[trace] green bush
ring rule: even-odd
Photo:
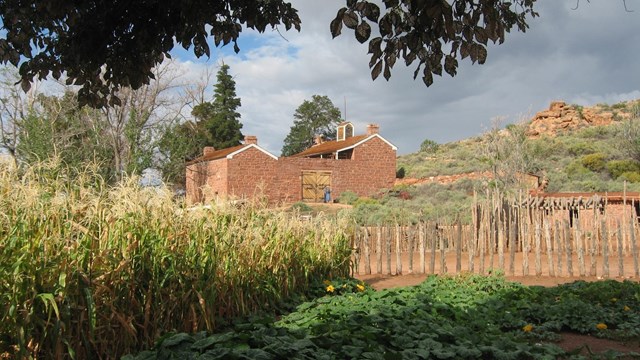
[[[601,153],[595,153],[593,154],[586,155],[581,158],[581,162],[584,167],[594,172],[600,172],[605,168],[606,164],[606,155]]]
[[[396,178],[401,179],[403,179],[405,176],[405,169],[404,167],[400,167],[396,172]]]
[[[636,172],[640,171],[640,164],[633,160],[629,159],[623,160],[614,160],[607,162],[606,166],[609,173],[613,179],[617,179],[619,177],[624,173],[631,172]]]
[[[359,197],[355,192],[351,191],[345,191],[340,194],[338,201],[339,203],[352,205],[357,201]]]
[[[583,141],[579,141],[579,142],[569,144],[568,147],[568,151],[571,155],[575,156],[579,156],[591,154],[595,153],[596,151],[592,143]]]
[[[291,210],[300,212],[301,213],[305,213],[312,212],[313,210],[307,203],[300,201],[299,201],[291,205]]]
[[[625,172],[619,176],[618,180],[626,181],[625,180],[632,183],[636,183],[640,182],[640,172]]]
[[[574,161],[565,167],[565,172],[568,178],[571,179],[575,179],[579,180],[584,178],[590,174],[590,170],[585,167],[584,167],[582,163],[577,161]]]
[[[421,144],[420,148],[420,152],[430,153],[434,153],[438,150],[440,145],[436,142],[432,140],[428,139],[425,139]]]

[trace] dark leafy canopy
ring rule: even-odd
[[[290,132],[285,139],[282,150],[282,156],[289,156],[303,151],[309,148],[314,144],[315,136],[322,135],[324,140],[335,140],[336,132],[336,125],[340,123],[341,115],[340,111],[327,96],[313,95],[311,101],[305,100],[296,110],[294,114],[294,125],[291,127]]]
[[[331,34],[335,37],[341,34],[343,25],[354,31],[356,38],[361,44],[369,40],[369,46],[371,75],[374,80],[382,73],[387,81],[391,76],[391,70],[398,59],[402,58],[407,66],[418,63],[414,73],[416,79],[422,69],[422,80],[429,87],[433,82],[433,75],[442,75],[443,70],[451,76],[455,76],[458,68],[458,54],[463,59],[469,57],[472,62],[484,63],[487,57],[487,41],[503,43],[505,38],[505,32],[509,32],[515,26],[524,33],[528,27],[526,21],[528,16],[535,17],[539,15],[533,10],[534,0],[384,0],[385,11],[383,15],[377,4],[364,0],[347,0],[347,6],[339,10],[335,18],[330,25]],[[370,39],[372,32],[372,24],[379,29],[379,35]]]
[[[198,57],[211,54],[206,39],[211,35],[216,46],[233,43],[235,52],[239,51],[237,40],[244,26],[262,32],[269,26],[274,27],[282,24],[288,30],[293,27],[300,30],[300,21],[296,9],[283,0],[191,0],[185,1],[153,0],[0,0],[0,15],[2,22],[2,30],[7,33],[0,39],[0,61],[19,66],[22,88],[28,89],[33,78],[45,79],[50,73],[57,80],[66,72],[67,82],[82,86],[78,95],[81,105],[86,103],[96,106],[120,103],[115,93],[119,87],[139,88],[153,78],[152,68],[162,62],[176,43],[187,49],[193,47],[194,54]]]

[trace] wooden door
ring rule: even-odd
[[[306,202],[323,202],[324,196],[324,191],[325,187],[331,187],[331,172],[327,171],[303,171],[302,176],[302,200]]]

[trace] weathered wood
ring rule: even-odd
[[[401,254],[402,256],[401,245],[401,228],[399,224],[396,224],[395,229],[395,241],[396,247],[395,245],[396,253],[396,275],[401,275],[402,273],[402,259]]]
[[[508,243],[509,251],[509,274],[514,277],[515,273],[515,255],[517,244],[516,222],[512,220],[509,230],[509,234],[510,234]]]
[[[549,276],[553,277],[555,276],[554,267],[552,248],[552,242],[550,225],[548,221],[544,221],[545,238],[547,258]]]
[[[620,220],[618,218],[617,223],[617,238],[618,266],[618,275],[621,277],[625,276],[624,275],[624,264],[623,249],[622,228]]]
[[[376,267],[376,274],[382,274],[383,270],[382,269],[382,227],[377,225],[376,230],[376,254],[377,258]]]
[[[574,230],[575,234],[574,239],[576,246],[578,257],[579,276],[583,277],[586,276],[585,266],[583,241],[582,237],[583,235],[580,229],[580,223],[575,217],[573,221],[574,226]]]
[[[408,273],[411,274],[413,273],[413,266],[414,244],[414,231],[412,231],[412,228],[407,226],[405,231],[406,237],[408,241]]]
[[[360,244],[361,240],[361,234],[357,232],[356,232],[354,238],[353,236],[353,241],[352,245],[354,261],[354,267],[352,272],[355,274],[359,274],[359,267],[361,255],[361,248]]]
[[[456,245],[456,273],[460,273],[462,268],[461,262],[462,252],[462,225],[459,220],[457,223]]]
[[[596,257],[598,253],[598,248],[597,244],[602,242],[601,233],[598,228],[599,226],[594,229],[595,233],[592,233],[589,239],[591,242],[589,250],[590,260],[590,269],[589,274],[592,276],[597,276],[597,261]],[[600,238],[600,241],[597,239]]]
[[[420,273],[423,274],[426,272],[425,251],[425,225],[422,221],[418,225],[419,242],[420,264]]]
[[[446,237],[444,236],[437,236],[439,237],[440,249],[440,273],[442,274],[446,274],[447,272],[446,259],[445,250],[446,246],[445,241],[446,243]]]
[[[430,269],[430,273],[433,274],[435,273],[435,265],[436,249],[436,245],[438,234],[437,225],[436,226],[432,227],[431,236],[431,248]]]
[[[525,220],[525,234],[523,238],[523,250],[522,248],[523,254],[522,269],[524,277],[529,275],[529,266],[530,236],[530,232],[528,231],[530,227],[527,220],[526,222]]]
[[[366,275],[370,275],[371,274],[370,253],[370,232],[368,227],[364,227],[364,231],[362,235],[363,237],[362,241],[364,250],[364,265],[365,269],[364,270]]]
[[[392,274],[391,267],[391,240],[392,242],[391,235],[391,228],[387,227],[385,233],[386,231],[386,259],[387,267],[386,265],[387,271],[387,275],[391,275]]]
[[[565,241],[564,243],[563,231],[559,221],[557,219],[555,222],[554,233],[556,241],[557,260],[556,275],[561,277],[563,272],[562,267],[563,263],[562,261],[564,254],[564,250],[563,252]]]
[[[542,272],[541,265],[541,228],[540,224],[536,221],[535,228],[535,272],[536,276],[541,276]]]
[[[573,277],[573,263],[572,259],[573,251],[570,227],[569,222],[565,220],[564,223],[564,232],[565,246],[567,258],[567,269],[569,277]]]
[[[603,272],[602,276],[608,279],[610,275],[609,270],[609,242],[607,229],[605,220],[601,220],[601,238],[603,261]]]
[[[481,226],[479,230],[479,273],[484,275],[485,271],[485,241],[486,237],[485,233],[485,229]],[[484,219],[484,214],[483,217]]]
[[[497,219],[496,228],[496,233],[498,245],[498,268],[502,270],[505,268],[504,249],[504,241],[505,235],[504,226],[504,213],[500,207],[498,207],[497,212],[496,221]]]
[[[640,269],[638,255],[638,247],[636,242],[635,229],[634,222],[630,222],[630,237],[631,247],[634,264],[634,273],[635,277],[636,277],[640,276]]]

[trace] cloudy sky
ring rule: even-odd
[[[393,70],[391,81],[371,80],[368,64],[367,46],[357,43],[352,32],[343,30],[342,36],[332,40],[328,25],[345,0],[328,0],[318,1],[292,0],[302,19],[302,32],[282,32],[283,38],[277,32],[267,31],[264,35],[244,31],[240,42],[241,52],[236,56],[229,47],[213,49],[211,59],[195,59],[186,51],[175,51],[173,56],[194,74],[205,66],[217,66],[222,60],[230,65],[242,103],[241,111],[244,135],[258,135],[259,144],[278,156],[293,121],[293,113],[302,102],[315,94],[327,95],[343,112],[346,104],[346,119],[354,123],[357,133],[364,133],[367,122],[380,124],[382,135],[397,146],[399,154],[415,152],[426,138],[443,143],[478,135],[489,128],[493,118],[504,118],[503,124],[518,122],[548,107],[550,101],[559,100],[586,106],[604,102],[609,104],[640,97],[640,0],[626,0],[627,8],[634,12],[626,12],[622,0],[581,0],[576,10],[577,0],[540,0],[536,4],[540,17],[529,20],[530,28],[526,33],[509,33],[503,45],[490,45],[485,65],[472,65],[468,59],[461,61],[457,77],[436,77],[433,85],[427,89],[420,79],[414,81],[412,77],[415,67],[407,68],[399,61]]]

